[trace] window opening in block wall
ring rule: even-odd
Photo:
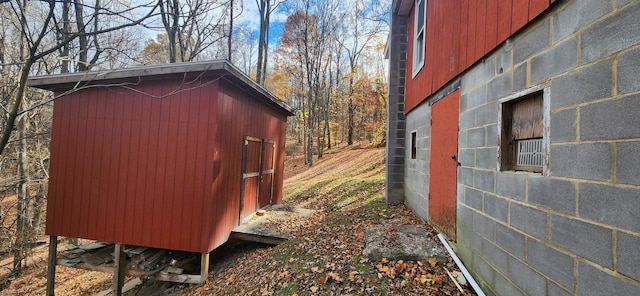
[[[545,126],[543,89],[520,97],[506,101],[501,103],[501,141],[500,154],[501,170],[512,170],[538,172],[542,172],[545,160],[544,133]]]
[[[411,159],[416,159],[417,152],[416,139],[416,131],[412,131],[414,132],[411,132]]]

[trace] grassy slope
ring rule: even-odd
[[[431,264],[427,262],[397,261],[370,262],[363,253],[366,227],[378,224],[410,224],[422,226],[430,237],[435,236],[436,232],[404,207],[389,207],[384,202],[384,148],[361,149],[355,148],[334,149],[311,168],[305,167],[301,158],[287,159],[284,192],[284,203],[289,205],[320,210],[310,224],[299,229],[294,238],[278,246],[256,248],[238,257],[227,267],[211,274],[206,284],[186,291],[186,295],[332,295],[355,294],[391,295],[408,294],[435,295],[460,295],[443,269],[454,270],[453,262]]]

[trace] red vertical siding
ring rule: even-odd
[[[411,10],[408,19],[408,35],[405,112],[408,112],[459,74],[479,60],[545,10],[550,4],[550,0],[429,0],[427,6],[425,64],[416,77],[412,76],[413,39],[414,35],[414,6]]]
[[[550,4],[550,0],[530,0],[529,3],[529,21],[533,20],[533,18],[534,18],[547,8]]]
[[[212,178],[215,134],[215,112],[215,99],[205,88],[180,92],[163,98],[156,98],[133,91],[119,88],[108,89],[95,88],[78,91],[54,102],[54,120],[52,132],[50,183],[46,230],[48,234],[93,239],[131,244],[202,252],[207,251],[208,239],[203,240],[203,220],[210,218],[210,209],[205,208],[206,201],[213,195],[209,185]],[[167,94],[180,84],[163,81],[145,83],[139,86],[139,91],[150,94]]]
[[[498,4],[499,0],[487,0],[486,5],[486,12],[485,33],[486,31],[485,40],[485,46],[484,51],[485,53],[490,51],[498,45],[497,41],[498,27]]]
[[[224,81],[220,80],[218,84],[218,131],[215,151],[219,151],[219,159],[224,159],[213,184],[215,204],[227,206],[217,206],[217,219],[207,221],[216,227],[209,226],[213,233],[210,237],[208,248],[212,249],[225,242],[231,230],[237,226],[239,221],[242,149],[245,136],[276,140],[275,161],[276,165],[274,176],[274,204],[282,203],[282,192],[286,117],[266,105],[258,104],[246,93]]]
[[[459,65],[456,72],[461,73],[467,66],[467,56],[466,56],[468,45],[468,34],[472,34],[469,31],[470,27],[468,22],[469,20],[469,2],[473,0],[461,0],[460,13],[460,27],[453,33],[460,36],[460,43],[458,47],[453,47],[458,49],[457,52],[458,61]]]
[[[511,13],[513,4],[512,0],[499,0],[498,3],[498,13],[497,11],[498,16],[497,41],[502,43],[502,40],[506,40],[511,34]]]
[[[485,49],[486,27],[486,8],[487,10],[486,0],[476,0],[476,8],[475,12],[476,18],[476,40],[475,49],[474,60],[479,60],[486,53]]]
[[[512,33],[518,30],[528,23],[529,19],[529,0],[513,0],[513,4],[511,17],[512,21],[511,26],[511,31]]]

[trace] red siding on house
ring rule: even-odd
[[[409,38],[407,54],[407,70],[405,105],[405,112],[409,112],[430,95],[434,93],[452,79],[475,63],[545,10],[555,0],[429,0],[427,11],[425,64],[416,77],[412,77],[412,69],[414,18],[414,7],[409,13],[408,34]]]

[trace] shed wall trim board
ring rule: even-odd
[[[423,219],[429,219],[429,175],[429,152],[437,143],[431,141],[432,104],[457,80],[461,85],[458,143],[459,168],[457,174],[457,243],[459,256],[488,295],[590,295],[594,292],[634,295],[640,293],[640,249],[634,243],[639,242],[638,211],[640,188],[637,169],[632,170],[640,152],[640,127],[636,124],[640,112],[639,87],[629,87],[637,78],[633,63],[640,46],[637,30],[640,26],[640,1],[565,0],[561,1],[498,1],[498,40],[497,47],[487,51],[487,34],[480,34],[468,23],[489,25],[485,16],[475,15],[478,3],[492,3],[460,0],[447,5],[461,5],[469,15],[461,14],[463,24],[455,29],[470,42],[485,38],[484,51],[477,47],[469,48],[457,42],[460,55],[444,59],[445,52],[427,50],[426,64],[416,79],[406,78],[405,110],[406,114],[405,140],[410,138],[410,131],[416,131],[416,159],[410,159],[410,143],[406,140],[404,170],[405,204]],[[500,103],[543,89],[545,164],[543,172],[502,171],[499,165]],[[393,18],[411,22],[413,11],[405,6],[405,1],[395,1]],[[438,73],[440,65],[448,65],[452,61],[462,61],[465,66],[459,71]],[[438,19],[436,10],[427,14],[435,22],[444,21],[429,28],[448,25],[447,21]],[[448,6],[431,0],[428,8],[437,9]],[[443,47],[449,47],[448,38],[437,39]],[[398,103],[395,97],[389,96],[390,105]],[[406,64],[412,64],[409,52]],[[396,68],[390,67],[392,77]]]

